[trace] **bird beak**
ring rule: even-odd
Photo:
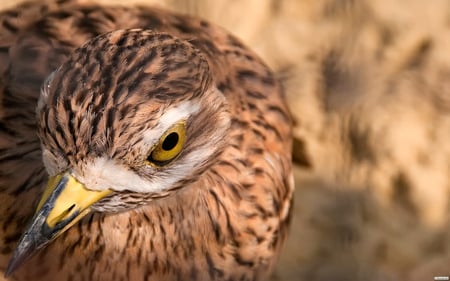
[[[57,237],[68,229],[91,211],[91,206],[103,198],[112,193],[112,190],[98,191],[89,190],[68,173],[65,173],[50,177],[47,186],[39,203],[35,214],[25,233],[22,236],[5,272],[5,276],[9,275],[27,259],[39,250],[51,242]]]

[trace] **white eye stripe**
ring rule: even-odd
[[[186,101],[175,107],[169,109],[160,117],[159,122],[157,126],[144,132],[143,134],[145,143],[151,146],[158,142],[161,136],[176,123],[186,119],[190,116],[198,111],[200,107],[198,103],[191,101]]]
[[[130,189],[137,192],[158,192],[162,190],[163,186],[161,185],[155,185],[153,182],[145,180],[131,170],[111,159],[100,157],[87,164],[84,173],[80,174],[75,171],[73,172],[74,176],[88,188],[94,190],[103,190],[111,188],[117,191],[120,191]]]

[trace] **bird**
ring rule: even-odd
[[[270,277],[288,234],[294,188],[291,162],[292,122],[282,86],[268,66],[239,39],[220,27],[200,18],[149,6],[112,6],[66,0],[23,3],[0,13],[0,269],[6,280],[266,280]]]

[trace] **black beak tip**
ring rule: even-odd
[[[4,277],[7,278],[16,270],[19,265],[19,263],[13,260],[11,260],[8,265],[4,274]]]
[[[4,273],[5,278],[9,276],[23,264],[27,260],[30,258],[54,239],[60,231],[72,221],[75,217],[79,215],[79,211],[72,212],[71,216],[60,222],[55,226],[51,227],[46,223],[46,219],[50,211],[54,206],[56,198],[58,192],[54,193],[47,200],[34,216],[22,237],[21,237],[18,245]],[[58,185],[57,190],[60,190],[65,187],[67,180],[67,177],[62,179]]]
[[[21,239],[9,262],[4,274],[5,278],[9,276],[23,264],[23,263],[34,255],[40,247],[33,238],[36,238],[32,235],[25,234]]]
[[[21,253],[19,253],[16,249],[13,256],[9,262],[5,272],[4,274],[5,278],[9,277],[26,259],[28,256],[28,255]]]

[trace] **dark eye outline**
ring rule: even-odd
[[[183,148],[185,143],[186,133],[186,125],[185,120],[177,123],[165,132],[158,142],[151,150],[148,154],[146,160],[146,164],[161,166],[166,165],[175,159],[181,152]],[[169,143],[174,141],[176,143]]]

